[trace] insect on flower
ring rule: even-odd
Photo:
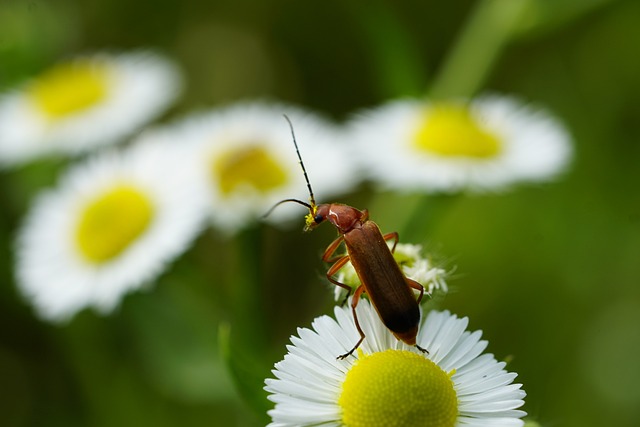
[[[360,335],[360,339],[350,351],[337,357],[343,359],[353,353],[364,340],[365,335],[358,321],[356,307],[363,292],[367,294],[385,326],[391,331],[396,338],[425,352],[416,342],[420,316],[419,304],[424,294],[424,287],[419,283],[405,276],[392,255],[400,238],[397,232],[382,234],[376,223],[369,219],[368,210],[360,210],[341,203],[316,204],[311,186],[296,140],[291,120],[285,116],[289,124],[294,144],[310,195],[309,203],[296,199],[286,199],[279,202],[268,211],[265,216],[282,203],[293,202],[304,206],[310,210],[305,219],[305,231],[311,231],[326,220],[337,228],[339,235],[327,248],[322,257],[324,262],[333,263],[325,275],[330,282],[351,292],[351,287],[333,278],[344,265],[350,260],[361,282],[354,292],[351,305],[355,325]],[[346,248],[346,254],[336,256],[336,252],[343,242]],[[418,290],[420,294],[416,300],[413,289]],[[393,239],[393,245],[390,249],[386,243]]]

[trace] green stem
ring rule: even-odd
[[[457,195],[445,194],[428,195],[421,193],[403,193],[383,192],[374,197],[367,207],[371,213],[371,217],[380,227],[383,232],[398,231],[401,243],[408,243],[421,244],[427,241],[440,220],[458,199]]]
[[[264,384],[264,379],[269,375],[269,370],[264,367],[262,363],[258,362],[256,355],[246,351],[246,348],[239,348],[236,342],[239,341],[231,336],[236,334],[228,323],[224,323],[219,326],[218,335],[219,347],[221,352],[221,356],[226,365],[228,372],[234,383],[236,390],[253,412],[256,419],[261,421],[263,426],[269,421],[267,411],[274,406],[267,399],[267,393],[263,390]]]
[[[482,0],[477,5],[470,18],[445,62],[430,89],[428,95],[432,98],[470,97],[481,87],[501,51],[506,45],[530,4],[530,0]]]
[[[377,193],[369,202],[366,206],[370,213],[371,219],[378,224],[383,232],[398,231],[401,241],[407,243],[406,236],[407,226],[415,212],[421,211],[422,200],[426,197],[422,194],[385,191]]]
[[[117,331],[121,325],[111,326],[107,323],[113,319],[107,320],[86,314],[80,314],[71,324],[57,330],[54,334],[57,345],[61,350],[67,363],[82,394],[82,409],[77,416],[87,418],[80,424],[98,427],[120,425],[127,421],[134,425],[139,425],[143,420],[160,427],[170,425],[170,418],[163,418],[158,411],[153,413],[145,412],[143,408],[148,408],[153,404],[154,396],[150,396],[144,384],[135,377],[135,369],[126,353],[121,347],[123,343]]]
[[[223,357],[238,390],[259,417],[266,419],[266,410],[270,407],[263,389],[264,380],[269,373],[270,368],[264,361],[264,355],[267,350],[268,324],[267,324],[260,283],[262,238],[260,230],[253,227],[238,234],[233,242],[235,254],[234,263],[229,269],[235,273],[232,278],[230,299],[232,318],[230,324],[221,325],[219,338]]]
[[[433,230],[437,228],[438,224],[450,209],[458,198],[454,195],[448,194],[439,194],[430,196],[424,195],[418,199],[413,211],[408,217],[401,230],[406,239],[405,242],[412,243],[423,243],[428,241],[433,233]]]
[[[426,80],[426,72],[420,62],[421,53],[413,38],[400,18],[388,2],[375,0],[364,3],[347,1],[343,4],[349,8],[350,12],[360,26],[365,37],[365,46],[371,62],[371,67],[376,85],[382,98],[405,96],[416,96],[420,94]]]
[[[262,243],[261,232],[256,226],[239,233],[233,241],[235,251],[234,266],[230,269],[234,274],[231,285],[231,302],[233,309],[233,327],[234,333],[239,334],[247,348],[259,354],[266,348],[266,339],[268,328],[265,319],[261,282],[261,249]]]

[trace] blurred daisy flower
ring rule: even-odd
[[[310,112],[288,105],[263,102],[246,102],[192,116],[173,125],[145,133],[144,140],[180,141],[184,148],[191,153],[191,162],[186,167],[193,168],[199,175],[204,198],[209,202],[211,220],[218,230],[226,234],[231,234],[264,215],[276,202],[288,198],[308,199],[308,191],[292,140],[291,129],[282,114],[287,114],[295,128],[295,132],[316,197],[325,197],[349,190],[354,184],[353,168],[349,156],[344,156],[338,143],[339,133],[330,122]],[[300,206],[284,205],[269,215],[268,220],[277,225],[288,219],[302,217]]]
[[[65,320],[84,307],[92,306],[104,314],[117,305],[124,293],[140,287],[157,276],[166,268],[166,264],[185,250],[202,227],[206,211],[193,184],[194,180],[188,169],[178,167],[180,162],[179,151],[167,146],[142,144],[133,146],[121,153],[103,153],[90,159],[67,173],[58,187],[39,196],[21,229],[17,241],[17,282],[24,295],[32,301],[42,318],[56,321]]]
[[[446,281],[447,272],[441,267],[435,266],[431,258],[422,254],[422,249],[421,245],[398,243],[393,254],[396,261],[400,266],[405,276],[419,283],[424,287],[427,294],[432,295],[435,291],[448,292],[448,287]],[[351,287],[353,292],[361,283],[351,263],[347,262],[339,271],[335,278],[338,281]],[[335,301],[343,301],[346,295],[346,291],[343,287],[335,286]],[[393,241],[388,241],[389,248],[393,247]],[[424,302],[429,298],[423,298]]]
[[[351,136],[360,148],[360,159],[370,178],[384,188],[408,191],[453,192],[467,189],[474,191],[499,190],[519,181],[542,181],[551,179],[564,170],[571,156],[572,150],[568,133],[559,121],[541,109],[524,105],[515,99],[503,97],[484,97],[466,102],[458,101],[427,103],[417,100],[396,101],[362,114],[351,123]]]
[[[299,426],[345,426],[352,427],[403,426],[448,427],[461,426],[484,427],[510,427],[523,426],[522,418],[527,413],[517,409],[523,405],[524,392],[519,384],[512,384],[517,375],[504,370],[505,362],[499,362],[490,354],[482,354],[487,345],[486,341],[480,340],[481,331],[467,332],[468,319],[456,317],[448,312],[431,311],[422,324],[418,337],[418,344],[429,350],[428,354],[420,353],[394,338],[381,322],[372,306],[366,301],[361,301],[358,307],[358,316],[367,336],[356,358],[352,357],[345,360],[336,360],[336,355],[348,350],[358,338],[349,307],[335,307],[336,321],[328,316],[320,316],[312,324],[313,330],[298,329],[299,337],[292,337],[284,360],[276,364],[273,373],[277,379],[267,379],[265,389],[270,393],[269,399],[275,403],[275,408],[269,411],[272,427]]]
[[[164,111],[176,97],[181,86],[181,77],[175,65],[166,58],[150,52],[135,52],[123,54],[97,54],[76,58],[56,65],[30,81],[22,87],[0,97],[0,166],[20,164],[42,156],[61,153],[71,155],[88,151],[96,147],[112,143],[126,136]]]

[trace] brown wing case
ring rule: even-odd
[[[365,221],[360,228],[355,228],[348,233],[344,235],[346,245],[350,259],[371,301],[383,322],[398,338],[410,344],[414,344],[420,317],[419,307],[412,291],[407,284],[404,276],[394,258],[377,225],[371,221]]]

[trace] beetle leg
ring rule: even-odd
[[[419,304],[424,294],[425,290],[424,286],[422,285],[418,282],[412,279],[408,278],[405,277],[406,282],[410,288],[416,289],[416,290],[420,291],[420,294],[418,298],[417,297],[417,301]]]
[[[391,249],[391,252],[394,253],[397,243],[398,245],[399,240],[399,236],[397,232],[391,232],[393,233],[388,233],[384,235],[383,234],[383,239],[386,241],[393,239],[394,241],[393,245]]]
[[[421,347],[417,344],[415,344],[415,347],[423,353],[425,353],[429,354],[429,351]]]
[[[345,236],[341,235],[333,241],[327,248],[324,253],[322,257],[322,261],[329,263],[335,262],[339,259],[344,255],[337,256],[333,256],[336,251],[340,245],[344,241],[344,237]]]
[[[419,304],[425,292],[425,289],[423,285],[422,285],[418,282],[412,279],[408,278],[405,277],[406,282],[410,288],[412,288],[420,291],[420,295],[417,299],[417,303]],[[425,353],[429,354],[429,352],[428,351],[417,344],[415,344],[415,347],[423,353]],[[427,293],[427,295],[431,295],[429,294]]]
[[[365,335],[359,323],[356,312],[356,307],[359,301],[359,299],[364,290],[365,290],[363,285],[360,285],[354,293],[351,303],[352,312],[356,328],[360,335],[360,338],[354,347],[348,352],[337,357],[337,359],[343,360],[350,355],[360,346],[364,339]]]
[[[330,267],[326,274],[327,277],[330,282],[342,288],[347,290],[347,294],[341,305],[345,304],[352,290],[352,287],[338,281],[331,276],[335,275],[350,259],[348,255],[344,255],[336,260],[334,264]]]

